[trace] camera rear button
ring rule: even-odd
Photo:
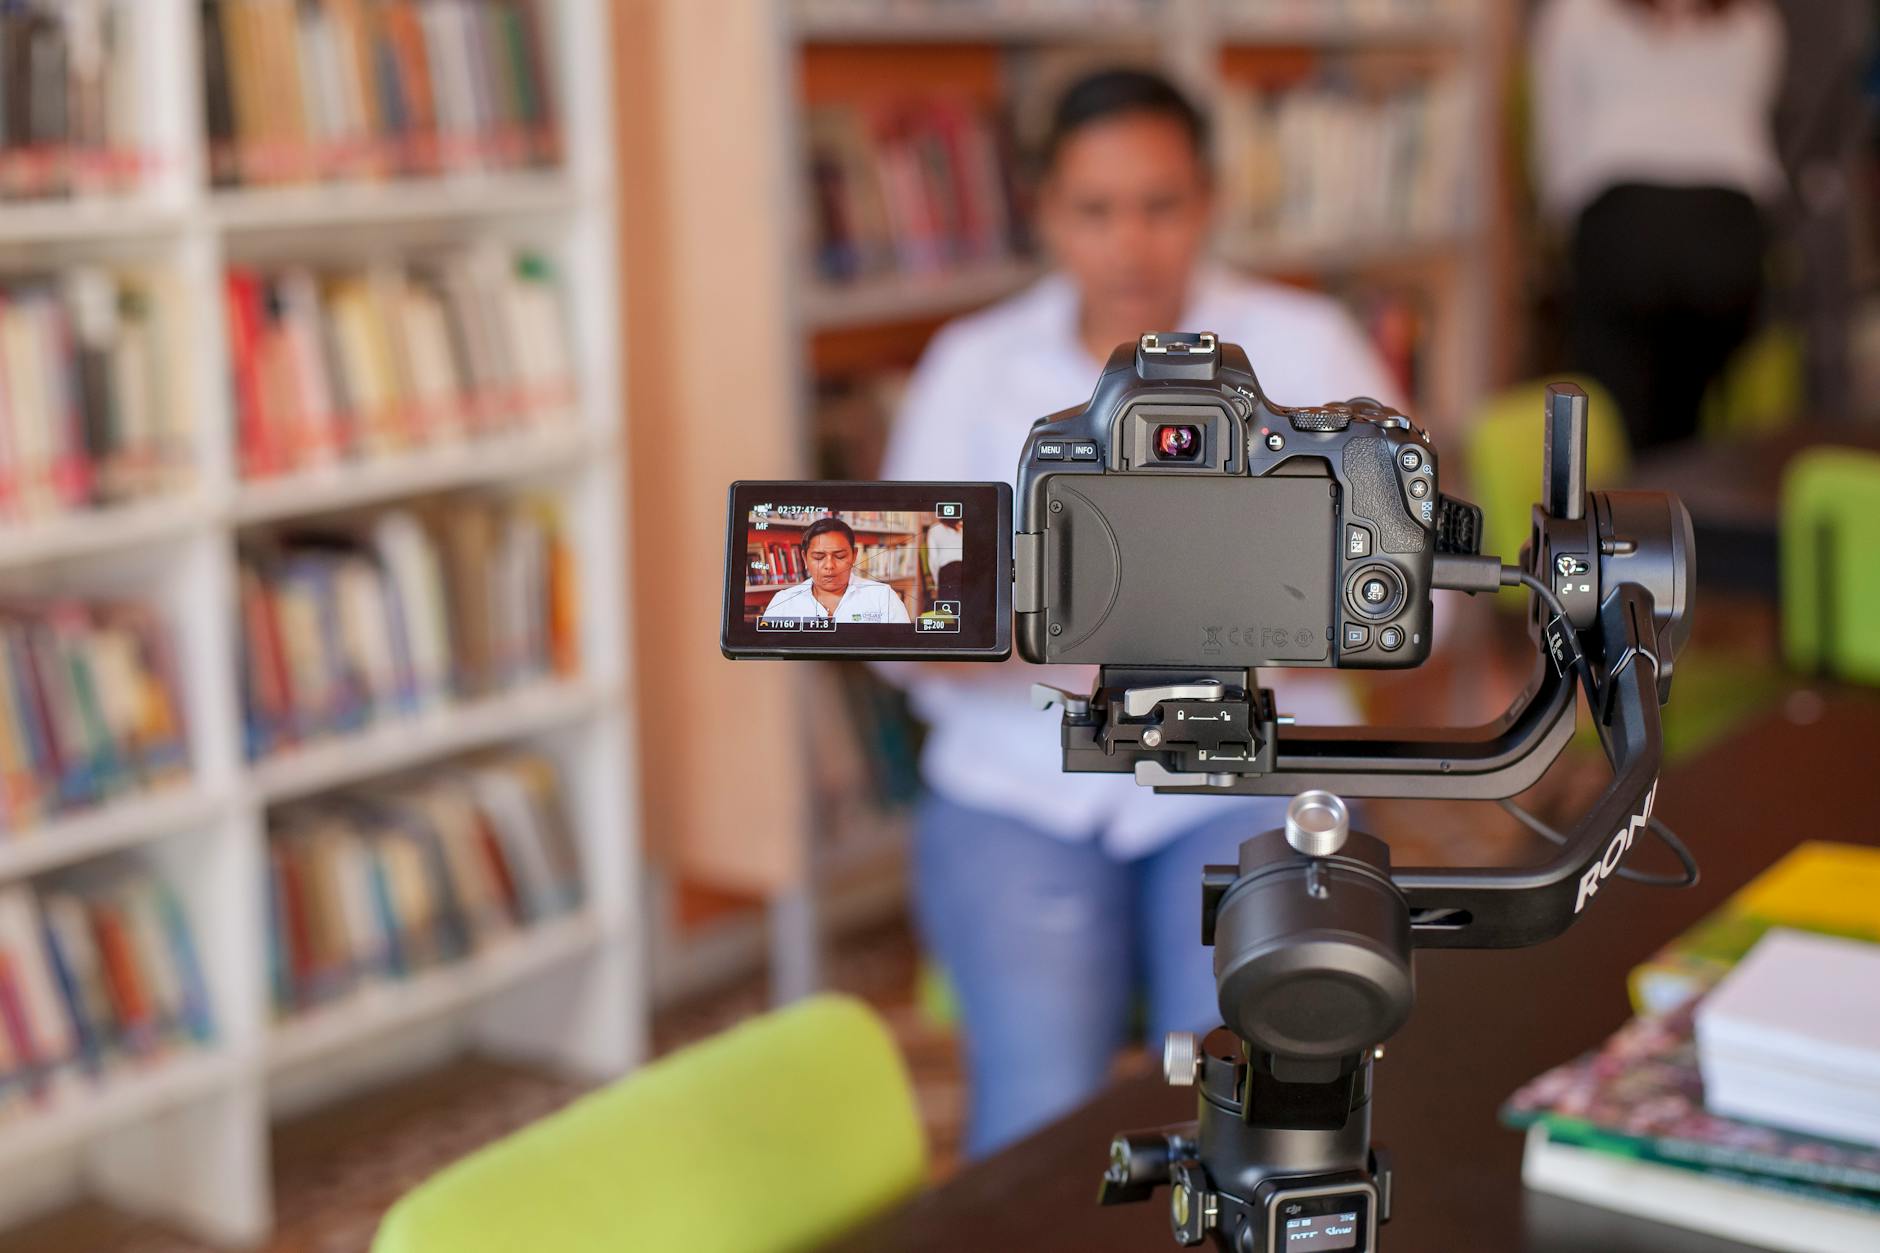
[[[1349,559],[1369,557],[1372,550],[1371,534],[1366,527],[1355,524],[1347,524],[1346,535],[1345,556]]]
[[[1364,625],[1352,623],[1346,623],[1343,629],[1343,648],[1347,650],[1363,649],[1370,644],[1370,629]]]
[[[1066,455],[1066,442],[1061,440],[1046,440],[1038,442],[1035,446],[1035,458],[1041,460],[1064,460]]]
[[[1430,491],[1430,484],[1427,478],[1418,477],[1410,480],[1408,487],[1409,494],[1414,498],[1420,500],[1426,497]]]
[[[1378,644],[1387,651],[1394,651],[1404,643],[1404,634],[1402,628],[1394,625],[1383,628],[1378,634]]]
[[[1099,459],[1099,452],[1097,443],[1092,440],[1078,440],[1069,442],[1066,459],[1076,461],[1094,461]]]

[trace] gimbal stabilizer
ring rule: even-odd
[[[1223,1027],[1198,1047],[1190,1036],[1171,1036],[1164,1058],[1169,1081],[1200,1087],[1196,1123],[1115,1138],[1100,1198],[1105,1205],[1136,1201],[1169,1184],[1175,1238],[1245,1253],[1376,1251],[1378,1225],[1389,1217],[1390,1166],[1369,1141],[1373,1051],[1405,1022],[1413,1005],[1412,947],[1515,947],[1559,934],[1585,910],[1650,821],[1662,746],[1658,710],[1668,695],[1674,659],[1688,636],[1693,550],[1688,513],[1669,493],[1585,491],[1586,395],[1569,384],[1548,389],[1543,492],[1522,567],[1503,567],[1497,557],[1439,556],[1434,585],[1473,593],[1519,583],[1533,590],[1530,630],[1542,655],[1534,680],[1502,719],[1471,731],[1307,728],[1289,725],[1251,670],[1103,668],[1088,698],[1040,688],[1040,703],[1062,703],[1065,769],[1130,773],[1159,791],[1293,796],[1285,830],[1256,835],[1240,845],[1238,865],[1206,868],[1202,943],[1212,946]],[[1352,830],[1339,795],[1507,799],[1535,783],[1572,736],[1577,690],[1588,705],[1614,776],[1550,861],[1534,868],[1393,869],[1385,842]]]

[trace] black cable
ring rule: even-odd
[[[1620,878],[1647,886],[1657,887],[1680,888],[1695,886],[1700,880],[1700,871],[1694,857],[1678,835],[1654,816],[1646,819],[1646,825],[1678,860],[1683,868],[1683,876],[1677,877],[1640,872],[1621,865],[1614,873]],[[1537,835],[1553,844],[1563,846],[1568,843],[1568,837],[1510,799],[1499,799],[1498,804]]]
[[[1564,620],[1568,618],[1567,610],[1552,589],[1545,581],[1519,567],[1504,565],[1501,570],[1503,586],[1518,584],[1527,587],[1542,599],[1555,617]]]

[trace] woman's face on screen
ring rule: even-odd
[[[804,550],[810,575],[817,589],[828,593],[839,593],[846,590],[855,556],[853,549],[840,533],[832,532],[817,535]]]
[[[1208,239],[1212,207],[1210,180],[1185,128],[1175,119],[1142,112],[1096,121],[1072,133],[1060,146],[1039,198],[1040,222],[1056,262],[1076,281],[1088,314],[1103,322],[1152,327],[1181,309],[1190,275]]]

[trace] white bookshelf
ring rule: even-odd
[[[135,849],[175,888],[187,912],[216,1015],[217,1039],[207,1051],[180,1051],[61,1094],[44,1108],[0,1119],[0,1222],[85,1194],[176,1222],[218,1244],[254,1245],[271,1230],[269,1120],[292,1086],[332,1091],[393,1076],[445,1043],[533,1059],[601,1080],[625,1072],[643,1056],[646,1036],[636,770],[631,728],[622,500],[623,398],[615,204],[611,0],[545,0],[564,160],[559,169],[380,183],[227,190],[208,186],[197,0],[124,0],[136,14],[144,113],[161,168],[137,194],[99,202],[0,203],[0,272],[39,271],[89,259],[163,262],[176,269],[188,302],[185,370],[196,410],[193,481],[185,494],[0,532],[0,592],[140,595],[162,609],[178,659],[194,774],[186,783],[0,837],[0,882]],[[475,699],[250,764],[244,757],[235,594],[237,540],[248,529],[377,506],[450,489],[511,488],[556,494],[576,557],[580,590],[580,674]],[[564,282],[580,396],[563,420],[509,435],[249,483],[238,479],[221,278],[227,264],[261,258],[372,259],[397,251],[489,236],[546,251]],[[495,745],[521,742],[557,761],[585,872],[578,911],[488,945],[467,961],[357,991],[303,1018],[275,1020],[266,969],[265,824],[274,806]]]

